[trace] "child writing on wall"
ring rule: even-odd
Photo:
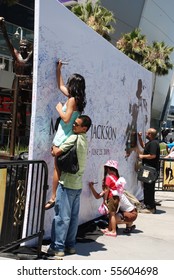
[[[103,203],[108,207],[109,219],[109,224],[108,228],[100,230],[107,236],[111,236],[115,237],[117,236],[116,229],[118,224],[126,224],[126,229],[122,232],[129,234],[135,229],[135,225],[132,224],[136,219],[138,214],[137,211],[136,206],[132,204],[124,193],[124,189],[126,182],[124,178],[119,176],[118,169],[118,165],[117,161],[109,160],[104,166],[104,177],[102,187],[102,192],[98,193],[94,188],[94,183],[89,181],[89,186],[95,198],[98,199],[103,197]],[[109,196],[109,192],[113,193]]]
[[[108,160],[104,165],[104,177],[102,187],[102,192],[98,194],[94,189],[93,186],[93,182],[89,182],[89,186],[93,194],[97,199],[103,197],[104,201],[104,204],[108,207],[109,219],[109,227],[102,231],[107,236],[111,236],[116,237],[117,233],[116,232],[116,222],[117,224],[116,217],[116,213],[118,209],[119,205],[120,198],[119,198],[123,191],[124,184],[116,184],[120,176],[119,177],[118,168],[118,162],[113,160]]]

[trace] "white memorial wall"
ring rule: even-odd
[[[135,165],[138,147],[135,142],[129,150],[129,156],[126,156],[126,149],[138,131],[142,131],[144,134],[150,123],[150,101],[152,89],[152,74],[127,57],[85,24],[60,3],[56,0],[49,0],[49,6],[47,0],[37,0],[35,6],[34,72],[31,129],[29,152],[29,159],[45,160],[48,166],[49,174],[48,182],[49,186],[47,197],[49,199],[50,197],[53,173],[53,158],[50,153],[50,149],[54,135],[54,124],[58,116],[55,106],[60,101],[64,103],[66,99],[58,89],[56,79],[56,63],[58,59],[66,60],[70,63],[62,67],[62,74],[65,82],[72,73],[78,73],[84,76],[86,83],[86,89],[87,105],[84,113],[90,116],[92,120],[92,127],[87,133],[89,147],[86,168],[83,180],[83,189],[81,197],[81,205],[79,219],[79,224],[89,221],[99,216],[98,207],[101,202],[93,197],[88,186],[88,181],[94,181],[99,183],[95,185],[97,191],[101,191],[101,185],[103,174],[103,165],[109,159],[117,160],[119,164],[119,172],[121,176],[124,176],[127,182],[127,189],[133,193],[140,199],[142,199],[142,187],[137,181],[135,169]],[[51,209],[45,213],[45,237],[50,235],[51,222],[55,211]]]

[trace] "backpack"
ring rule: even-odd
[[[124,194],[131,203],[137,207],[139,207],[141,204],[141,202],[132,194],[126,190],[124,188],[123,194],[124,192]]]

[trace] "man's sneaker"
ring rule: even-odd
[[[51,256],[62,257],[65,255],[64,251],[57,251],[53,250],[50,246],[47,252],[47,254]]]
[[[151,213],[149,209],[145,208],[144,209],[140,209],[139,212],[140,213],[145,213],[150,214]]]
[[[157,206],[161,206],[161,202],[159,201],[155,201],[155,205]]]
[[[139,212],[147,208],[146,205],[145,206],[142,202],[141,204],[138,208],[137,206],[137,211]]]
[[[129,227],[125,227],[127,228],[123,230],[123,233],[128,234],[130,234],[136,227],[136,225],[133,225]]]
[[[155,208],[151,209],[145,208],[143,209],[139,209],[139,213],[153,214],[155,214],[156,213],[156,209]]]
[[[150,209],[149,209],[152,214],[155,214],[156,213],[156,209],[154,208]]]
[[[72,248],[66,247],[65,250],[66,253],[71,254],[76,254],[76,252],[75,248]]]

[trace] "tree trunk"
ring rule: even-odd
[[[152,110],[154,97],[155,91],[156,79],[157,75],[155,73],[154,76],[155,74],[154,79],[152,91],[151,102],[151,113],[152,115]]]

